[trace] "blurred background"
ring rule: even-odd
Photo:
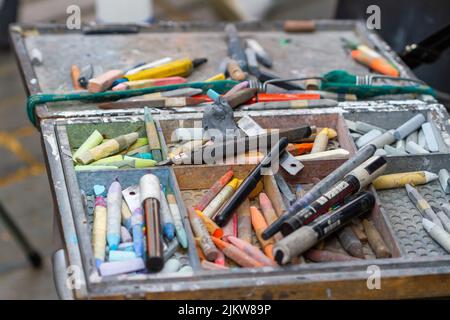
[[[24,107],[26,98],[14,57],[8,46],[7,28],[9,23],[15,22],[32,23],[66,22],[68,5],[80,6],[82,22],[152,22],[162,20],[189,21],[211,21],[231,20],[235,21],[256,20],[313,19],[367,19],[366,8],[373,3],[381,8],[381,36],[398,52],[402,52],[406,45],[420,41],[449,24],[450,0],[434,0],[432,5],[426,1],[402,0],[392,1],[358,0],[152,0],[20,0],[0,0],[0,200],[6,210],[44,257],[43,268],[39,270],[33,269],[5,226],[4,222],[0,219],[0,299],[52,299],[57,298],[53,284],[50,259],[52,252],[53,205],[40,144],[39,134],[27,120]],[[418,66],[414,71],[419,77],[441,92],[441,96],[448,100],[450,85],[448,78],[450,67],[450,56],[448,48],[435,63]]]

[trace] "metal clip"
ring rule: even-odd
[[[375,80],[382,79],[396,81],[405,81],[415,83],[422,85],[426,85],[426,83],[420,80],[416,79],[401,77],[395,77],[383,75],[374,75],[368,74],[370,75],[360,76],[356,76],[356,85],[373,85]]]

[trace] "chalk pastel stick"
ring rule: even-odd
[[[446,194],[450,194],[450,177],[449,173],[447,169],[441,169],[439,172],[439,181],[442,189]]]
[[[115,155],[113,156],[107,157],[93,162],[90,164],[91,166],[100,165],[100,166],[105,165],[113,165],[118,162],[123,161],[123,156],[121,155]]]
[[[420,113],[410,119],[403,124],[394,131],[394,137],[398,140],[403,139],[413,132],[420,128],[420,127],[426,120],[423,114]]]
[[[162,230],[165,237],[170,241],[175,237],[175,226],[173,218],[167,200],[163,191],[161,189],[161,199],[160,203],[161,207],[160,209],[163,225],[163,230]]]
[[[75,159],[81,154],[93,148],[103,142],[103,137],[101,133],[97,130],[94,130],[91,134],[83,143],[73,154],[72,158],[76,161]]]
[[[179,260],[175,258],[169,258],[165,263],[163,269],[159,272],[162,274],[172,273],[177,272],[180,270],[181,266],[181,264]]]
[[[361,260],[361,259],[347,255],[347,254],[338,253],[325,250],[321,250],[311,249],[305,253],[305,257],[310,260],[316,262],[327,262],[336,261],[334,262],[342,261],[346,261]]]
[[[193,231],[196,236],[200,238],[200,242],[199,243],[202,250],[205,256],[208,261],[215,261],[219,254],[218,250],[214,244],[203,222],[193,208],[189,207],[188,210],[189,218]]]
[[[120,261],[122,261],[136,259],[136,255],[135,253],[131,251],[111,250],[109,252],[109,262]]]
[[[271,259],[273,260],[273,252],[272,254],[274,243],[273,238],[267,239],[269,240],[264,240],[262,237],[262,233],[267,227],[268,226],[266,221],[261,213],[256,207],[252,206],[250,206],[251,219],[253,227],[255,231],[257,237],[263,249],[265,254]]]
[[[121,261],[107,262],[103,263],[99,266],[100,274],[103,276],[109,276],[123,274],[144,270],[145,268],[144,262],[142,258],[138,258],[134,259]]]
[[[131,161],[131,166],[134,168],[145,168],[154,167],[157,163],[158,162],[152,159],[145,159],[134,157],[128,156],[124,156],[124,161]]]
[[[217,181],[213,184],[211,188],[206,192],[200,201],[195,207],[195,209],[197,209],[201,211],[203,211],[208,205],[218,194],[232,178],[233,176],[233,171],[229,170]]]
[[[442,228],[436,224],[429,220],[423,217],[422,221],[424,229],[425,229],[432,239],[433,239],[443,248],[449,253],[450,253],[450,234],[448,233]]]
[[[214,243],[226,256],[234,261],[238,264],[243,267],[250,267],[248,268],[257,267],[261,267],[264,265],[258,261],[247,254],[243,251],[231,244],[214,237],[211,237]]]
[[[356,142],[356,146],[359,148],[361,148],[376,138],[382,135],[382,132],[376,129],[373,129],[359,138]]]
[[[225,256],[223,252],[219,250],[218,253],[219,253],[218,256],[214,262],[216,264],[220,265],[225,266],[226,261]]]
[[[326,151],[328,142],[328,128],[325,128],[317,134],[315,138],[314,143],[312,148],[311,153],[316,153]]]
[[[123,242],[125,243],[120,243],[117,250],[124,251],[133,251],[134,253],[134,249],[133,242]]]
[[[202,260],[201,265],[203,269],[208,270],[228,270],[229,268],[223,265],[216,264],[216,263],[205,260]]]
[[[89,164],[95,161],[109,156],[119,152],[127,148],[137,140],[139,135],[135,132],[132,133],[116,137],[105,142],[89,150],[82,153],[75,159],[78,163],[83,164]]]
[[[176,273],[181,274],[192,274],[193,272],[193,268],[191,266],[187,265],[180,268],[180,270]]]
[[[105,199],[101,196],[97,196],[95,200],[94,216],[93,231],[93,246],[94,256],[96,261],[97,267],[105,260],[106,244],[107,217],[107,212]]]
[[[125,75],[130,75],[135,74],[143,70],[146,70],[152,68],[171,62],[173,59],[169,57],[165,57],[151,62],[140,65],[131,69],[127,71]]]
[[[95,93],[104,91],[110,88],[115,80],[122,78],[124,76],[124,72],[121,70],[110,70],[103,74],[89,80],[88,84],[88,88],[87,88],[90,93]]]
[[[121,214],[121,219],[123,226],[125,226],[126,229],[131,230],[131,218],[132,214],[126,202],[124,201],[122,201]],[[125,241],[121,240],[123,241],[121,242],[127,242]]]
[[[372,182],[375,189],[380,190],[403,187],[407,184],[416,185],[421,185],[435,180],[439,177],[437,175],[431,172],[425,171],[416,171],[414,172],[409,172],[399,173],[384,175],[380,176]]]
[[[271,202],[266,193],[261,192],[259,195],[259,201],[262,212],[265,218],[265,219],[269,225],[271,224],[279,218],[276,214]],[[281,240],[282,236],[280,233],[278,233],[274,235],[274,239],[277,241]]]
[[[107,242],[110,250],[116,250],[120,242],[120,231],[121,219],[122,197],[122,191],[120,183],[118,181],[114,181],[110,186],[108,190],[107,199]]]
[[[183,248],[187,248],[188,246],[187,236],[182,220],[183,220],[180,211],[175,197],[170,187],[168,187],[166,196],[169,206],[170,210],[173,220],[175,228],[176,234],[176,236],[179,242]]]
[[[220,192],[213,198],[202,212],[207,216],[211,218],[213,218],[216,213],[222,205],[223,204],[231,197],[237,188],[238,186],[238,182],[239,182],[237,178],[234,178],[220,190]]]
[[[243,203],[238,207],[237,211],[238,219],[238,238],[249,243],[251,243],[252,239],[252,229],[250,213],[250,203],[248,199],[248,198],[243,201]]]
[[[233,236],[229,236],[227,239],[229,242],[253,258],[261,263],[266,266],[275,266],[277,265],[275,261],[267,257],[261,250],[249,243]]]
[[[350,152],[344,149],[339,148],[337,149],[320,152],[313,154],[307,154],[294,157],[296,158],[296,159],[301,161],[308,160],[317,160],[322,159],[320,160],[331,159],[348,159]]]
[[[385,152],[386,150],[387,155],[398,156],[408,155],[407,154],[406,152],[399,149],[393,147],[389,145],[385,145],[384,148]]]
[[[409,153],[412,154],[427,154],[430,152],[426,150],[419,145],[411,141],[407,143],[406,146],[405,150]]]
[[[425,122],[421,127],[424,134],[427,146],[429,151],[432,152],[438,152],[439,150],[439,146],[436,138],[434,134],[434,131],[430,122]]]
[[[166,261],[172,257],[179,248],[180,246],[180,244],[177,239],[173,239],[172,241],[168,243],[167,248],[164,249],[164,261]]]
[[[365,219],[362,221],[368,240],[368,241],[375,254],[377,258],[387,258],[391,257],[391,253],[380,234],[376,228],[371,221]]]
[[[132,241],[132,237],[130,233],[126,227],[122,226],[121,226],[120,230],[121,236],[121,242],[124,243],[130,242]]]
[[[224,235],[222,228],[221,228],[211,219],[205,215],[199,210],[195,210],[198,215],[202,220],[210,235],[213,236],[220,238]]]

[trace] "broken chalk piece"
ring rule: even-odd
[[[178,259],[174,258],[171,258],[166,261],[164,266],[162,270],[160,272],[161,274],[165,274],[170,273],[177,272],[179,271],[181,267],[181,263]]]
[[[96,77],[89,80],[88,85],[88,91],[91,93],[95,93],[104,91],[110,88],[115,80],[119,79],[123,77],[124,77],[124,72],[121,70],[111,70]]]
[[[404,139],[403,139],[396,141],[395,147],[397,150],[402,151],[404,152],[406,143]]]
[[[429,151],[432,152],[438,152],[439,148],[438,143],[433,131],[432,124],[429,122],[425,122],[427,123],[422,124],[422,130],[424,134],[427,146]]]
[[[407,153],[391,146],[390,145],[386,145],[385,144],[384,149],[387,153],[387,155],[396,156],[400,156],[407,155]]]
[[[109,262],[119,261],[123,261],[128,260],[135,259],[137,258],[135,252],[131,251],[124,251],[114,250],[110,250],[109,253]]]
[[[423,130],[419,130],[418,133],[418,137],[417,144],[426,150],[428,150],[426,141],[425,136]]]
[[[373,129],[359,138],[356,142],[356,146],[359,148],[361,148],[367,144],[371,141],[378,137],[382,135],[382,132],[376,129]]]
[[[422,218],[422,223],[424,228],[430,236],[433,239],[442,247],[449,253],[450,253],[450,234],[445,231],[445,230],[426,218]]]
[[[403,124],[394,131],[394,137],[398,140],[405,138],[407,136],[413,132],[420,128],[420,127],[426,120],[423,114],[420,113],[410,119]]]
[[[418,131],[415,131],[413,132],[409,135],[406,137],[406,143],[410,141],[412,141],[416,143],[418,143]]]
[[[441,169],[439,172],[439,181],[443,191],[447,194],[450,194],[450,177],[449,173],[447,169]]]
[[[440,221],[442,225],[444,230],[448,232],[450,232],[450,219],[443,211],[438,209],[434,209],[436,213],[436,214]]]
[[[412,154],[429,154],[429,151],[426,150],[419,145],[411,141],[407,143],[406,146],[405,150],[409,153]]]
[[[374,139],[370,141],[370,145],[371,144],[378,148],[383,148],[383,146],[388,145],[389,145],[395,142],[395,139],[393,135],[394,131],[395,130],[390,130],[386,132]]]
[[[297,156],[295,158],[300,161],[309,160],[330,159],[346,159],[348,158],[350,153],[347,150],[339,148],[339,149],[330,150],[316,153]]]
[[[73,154],[73,157],[74,161],[81,154],[93,148],[103,142],[103,137],[101,133],[97,130],[95,130],[83,143]]]
[[[103,276],[109,276],[127,273],[139,271],[145,268],[144,262],[142,258],[138,258],[134,259],[128,260],[102,263],[99,267],[100,274]]]

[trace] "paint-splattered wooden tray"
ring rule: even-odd
[[[82,222],[86,214],[79,196],[80,187],[70,156],[72,149],[83,139],[79,129],[77,138],[70,139],[70,125],[99,124],[112,132],[116,122],[142,123],[143,108],[111,111],[99,110],[94,103],[42,104],[36,108],[55,204],[57,217],[65,242],[65,250],[69,265],[81,266],[84,283],[74,294],[77,298],[248,298],[310,298],[332,299],[339,298],[405,298],[439,296],[449,296],[450,256],[438,251],[437,255],[419,255],[410,259],[408,237],[399,232],[398,217],[393,213],[391,200],[381,192],[378,197],[378,206],[372,214],[373,220],[392,250],[393,259],[370,259],[354,262],[337,262],[295,265],[280,269],[243,269],[236,272],[204,272],[199,270],[195,275],[176,278],[160,278],[144,275],[125,276],[104,281],[93,270],[93,256],[88,254],[89,236]],[[222,24],[162,23],[148,27],[138,27],[139,33],[106,35],[86,35],[80,30],[69,31],[63,26],[21,26],[12,28],[11,36],[28,94],[71,91],[69,70],[72,63],[100,65],[104,70],[112,68],[124,68],[139,61],[150,61],[163,56],[208,56],[209,62],[192,75],[192,80],[203,80],[214,74],[221,58],[227,54]],[[345,36],[372,45],[393,61],[405,76],[414,77],[386,44],[375,34],[367,31],[361,23],[353,21],[318,21],[316,33],[287,34],[281,31],[281,23],[249,23],[237,24],[242,35],[256,38],[274,58],[275,64],[273,72],[288,77],[304,74],[319,74],[334,69],[344,69],[357,74],[367,74],[367,69],[355,63],[342,48],[339,38]],[[341,102],[338,107],[316,110],[287,110],[282,112],[290,124],[306,124],[305,120],[319,123],[334,123],[339,131],[339,142],[353,154],[355,147],[348,135],[344,119],[382,121],[373,123],[389,129],[408,113],[422,112],[438,126],[447,145],[448,116],[444,108],[432,99],[424,100]],[[215,180],[227,167],[176,167],[159,169],[169,174],[177,188],[178,201],[187,200],[186,193],[207,188],[206,182]],[[434,155],[422,156],[392,157],[388,159],[390,171],[450,169],[447,152]],[[186,126],[192,121],[201,119],[201,114],[189,108],[175,111],[152,110],[161,127],[163,139],[170,143],[168,132],[177,126]],[[295,178],[286,177],[290,185],[313,183],[341,164],[342,160],[306,161],[304,170]],[[266,127],[281,115],[279,111],[236,112],[236,117],[250,115]],[[368,267],[374,265],[381,269],[381,290],[371,290],[367,287]],[[28,53],[32,47],[38,47],[43,53],[45,63],[41,66],[32,66]],[[244,175],[250,168],[241,166],[237,171]],[[382,118],[377,116],[378,112],[385,112]],[[139,174],[139,170],[131,170],[133,175]],[[187,175],[199,178],[186,180]],[[399,191],[404,203],[408,200]],[[119,171],[119,175],[127,175],[125,171]],[[266,182],[268,188],[274,183]],[[203,178],[208,171],[208,179]]]

